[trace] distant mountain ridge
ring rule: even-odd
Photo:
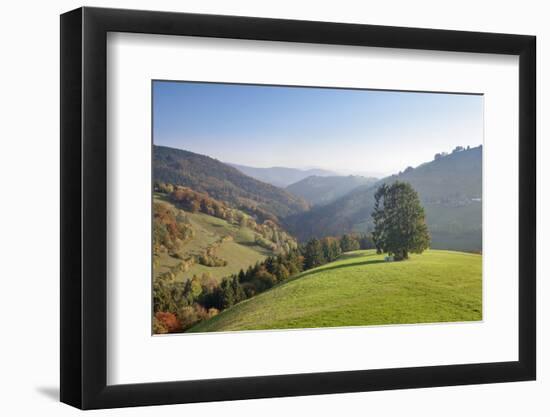
[[[283,188],[288,186],[310,176],[332,176],[336,175],[334,172],[322,169],[309,169],[305,170],[293,168],[281,167],[259,168],[230,163],[227,164],[237,169],[244,174],[263,182]]]
[[[153,177],[155,181],[185,186],[199,192],[205,192],[215,199],[223,201],[254,214],[260,212],[280,218],[301,212],[308,209],[309,205],[305,200],[277,187],[257,180],[242,173],[237,169],[210,157],[183,150],[162,146],[153,145]]]
[[[303,179],[286,187],[286,190],[293,194],[301,197],[313,205],[322,205],[327,204],[343,196],[360,186],[371,185],[375,183],[378,179],[370,177],[358,176],[348,175],[350,176],[325,176],[323,177],[314,175]]]
[[[373,185],[363,185],[356,188],[346,195],[326,205],[315,207],[307,212],[289,216],[285,220],[286,228],[301,240],[316,237],[335,235],[350,232],[365,232],[372,228],[371,214],[374,204],[374,193],[380,184],[393,182],[397,180],[409,182],[418,192],[425,208],[428,226],[432,235],[432,247],[448,249],[478,251],[482,249],[482,146],[438,157],[415,168],[408,167],[404,172],[382,179]]]
[[[397,180],[409,182],[418,192],[425,210],[433,248],[473,251],[481,251],[482,244],[482,147],[456,151],[448,155],[439,153],[434,160],[377,181],[367,178],[364,184],[357,184],[364,177],[342,176],[309,176],[291,185],[285,190],[243,174],[240,170],[210,157],[182,150],[160,146],[153,146],[153,173],[155,181],[186,186],[198,192],[205,192],[215,199],[226,202],[260,219],[272,218],[282,223],[287,231],[302,241],[312,237],[337,236],[351,232],[369,232],[372,228],[371,214],[374,204],[374,193],[380,184],[393,182]],[[310,203],[315,205],[310,211]]]

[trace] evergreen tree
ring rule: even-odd
[[[371,235],[376,249],[379,254],[383,252],[384,232],[384,214],[383,199],[387,191],[388,187],[383,183],[377,190],[375,194],[375,203],[374,208],[372,214],[374,225],[374,229]]]
[[[326,262],[331,262],[335,260],[339,257],[342,252],[340,246],[339,240],[331,237],[321,239],[323,254]]]
[[[343,252],[347,252],[357,250],[359,249],[359,243],[357,239],[353,236],[352,235],[344,234],[340,240],[340,245],[342,253]]]
[[[342,251],[339,243],[337,240],[333,240],[331,244],[331,250],[333,258],[336,259],[342,254]]]
[[[233,292],[233,299],[234,303],[238,303],[246,298],[244,292],[244,291],[238,280],[238,276],[233,276],[231,283],[231,287]]]
[[[375,227],[372,236],[378,252],[387,252],[398,260],[407,259],[409,252],[416,253],[421,253],[430,246],[430,237],[425,219],[425,214],[417,193],[409,183],[397,181],[389,186],[383,185],[379,187],[375,195],[375,206],[372,215]]]
[[[375,245],[370,235],[365,234],[360,236],[358,240],[360,249],[371,249],[375,248]]]
[[[276,277],[278,282],[280,282],[286,280],[290,275],[288,270],[285,266],[284,264],[277,264],[276,268],[274,273]]]
[[[330,262],[335,259],[334,258],[331,249],[330,241],[327,237],[321,240],[321,242],[322,250],[324,258],[325,258],[326,262]]]
[[[317,238],[313,238],[306,244],[304,256],[304,268],[307,270],[322,265],[326,262],[321,243]]]
[[[221,299],[221,308],[224,309],[231,307],[235,303],[234,292],[231,283],[230,279],[225,278],[220,285]]]
[[[269,273],[273,273],[275,269],[275,258],[271,257],[266,258],[265,262],[264,260],[264,265],[266,269]]]
[[[286,256],[285,265],[289,272],[291,276],[300,272],[303,270],[303,258],[300,254],[299,249],[292,249]]]
[[[246,275],[244,271],[243,270],[242,268],[239,272],[238,276],[239,280],[240,283],[245,282]]]

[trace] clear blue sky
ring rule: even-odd
[[[363,90],[308,88],[154,81],[153,88],[153,140],[155,144],[173,147],[211,156],[222,161],[258,167],[284,166],[298,168],[323,168],[343,173],[389,174],[431,160],[436,152],[449,151],[456,146],[476,146],[483,143],[483,97],[476,95],[443,94]]]

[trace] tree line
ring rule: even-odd
[[[280,219],[294,213],[300,212],[308,209],[309,205],[305,200],[273,185],[267,184],[245,175],[235,168],[207,156],[172,148],[160,146],[153,146],[153,176],[155,181],[188,187],[196,191],[207,194],[219,201],[223,201],[256,217],[262,215]]]
[[[284,253],[268,257],[263,261],[222,279],[219,283],[207,273],[203,273],[200,277],[196,275],[183,282],[159,278],[154,281],[153,302],[155,315],[153,320],[154,333],[162,333],[184,331],[201,321],[210,318],[240,302],[259,294],[288,279],[302,272],[334,261],[344,252],[362,249],[374,249],[374,243],[368,235],[346,234],[339,238],[333,237],[318,239],[314,238]]]
[[[153,203],[153,251],[154,255],[158,255],[161,251],[166,251],[172,254],[176,254],[181,248],[184,243],[194,237],[194,231],[184,212],[178,210],[174,210],[164,203]]]
[[[164,195],[166,199],[178,208],[191,213],[203,213],[226,221],[231,224],[252,229],[257,235],[255,239],[257,244],[273,252],[286,252],[297,245],[294,238],[280,227],[276,218],[272,216],[262,215],[261,211],[253,210],[255,218],[238,209],[232,207],[211,197],[206,193],[198,192],[183,186],[175,186],[169,183],[157,182],[154,185],[154,191]],[[163,222],[154,222],[154,238],[157,243],[157,236],[162,237]],[[154,216],[155,220],[169,210],[156,203],[154,207]],[[186,221],[184,211],[181,216],[182,222]],[[193,237],[187,233],[186,238]],[[161,244],[165,241],[158,239]],[[192,228],[188,224],[185,228]],[[181,228],[185,226],[176,225]],[[168,245],[173,247],[178,245]]]

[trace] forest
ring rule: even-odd
[[[344,235],[340,238],[328,237],[320,239],[313,238],[297,247],[276,256],[271,256],[223,279],[219,282],[206,273],[199,276],[195,275],[184,282],[178,282],[166,276],[155,279],[153,289],[154,323],[154,333],[163,333],[184,331],[201,321],[210,318],[240,302],[255,296],[300,273],[334,261],[343,253],[363,249],[374,249],[374,243],[369,236]]]

